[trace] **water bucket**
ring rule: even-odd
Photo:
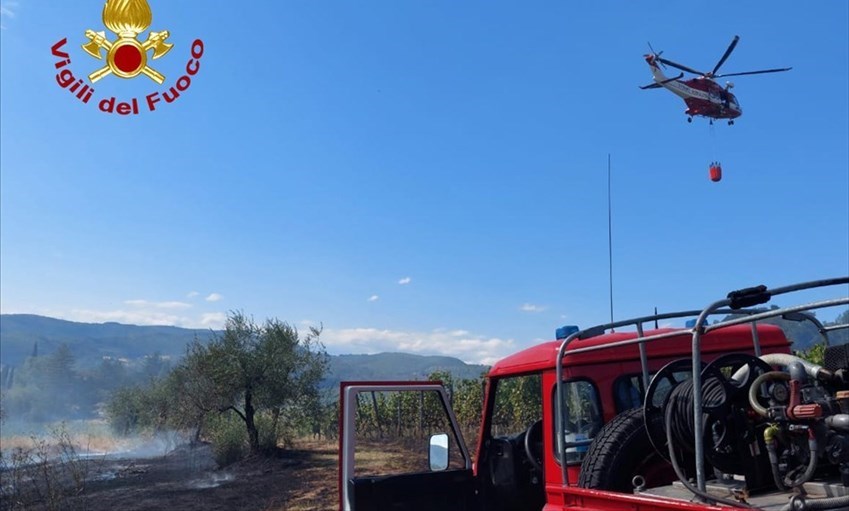
[[[712,182],[717,182],[721,180],[722,176],[722,170],[720,164],[710,165],[709,172],[709,177]]]

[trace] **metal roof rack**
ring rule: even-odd
[[[699,418],[702,413],[701,390],[701,337],[708,332],[740,324],[751,323],[755,356],[761,355],[756,321],[777,317],[792,321],[809,321],[814,324],[824,343],[828,346],[828,332],[848,328],[849,324],[825,326],[812,314],[806,311],[849,304],[849,297],[815,302],[793,307],[766,309],[753,309],[749,307],[765,304],[774,296],[810,289],[849,284],[849,277],[813,281],[772,289],[762,286],[733,291],[724,299],[713,303],[704,309],[657,314],[604,324],[574,332],[561,342],[556,361],[556,398],[558,404],[563,402],[563,359],[568,355],[593,351],[597,351],[635,344],[639,345],[643,381],[645,386],[649,385],[648,361],[645,343],[679,336],[688,332],[692,335],[692,355],[694,404],[697,487],[701,492],[705,490],[703,426]],[[635,338],[567,351],[568,346],[576,339],[587,339],[601,335],[607,331],[624,326],[635,326],[637,334]],[[686,317],[697,317],[695,324],[691,329],[684,328],[648,336],[644,335],[643,324],[648,322]],[[562,413],[557,413],[556,418],[558,453],[564,486],[569,484],[565,448],[590,443],[586,439],[567,443],[561,433],[564,429]],[[712,324],[706,323],[709,316],[720,314],[734,317]]]

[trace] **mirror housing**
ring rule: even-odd
[[[447,433],[440,433],[431,436],[429,442],[429,467],[432,472],[443,471],[447,469],[449,465],[449,438]]]

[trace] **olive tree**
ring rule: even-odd
[[[178,372],[183,372],[180,378],[182,391],[199,416],[212,411],[223,412],[231,411],[243,420],[252,454],[260,451],[260,436],[257,421],[259,412],[267,412],[271,418],[271,429],[275,430],[282,415],[295,412],[318,397],[318,386],[327,368],[327,356],[319,340],[320,330],[312,327],[307,335],[301,336],[295,327],[275,319],[269,319],[259,325],[239,311],[228,314],[224,331],[205,344],[197,340],[190,345],[186,359]]]

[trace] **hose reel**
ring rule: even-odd
[[[731,353],[719,357],[709,364],[702,364],[702,415],[704,451],[707,463],[722,473],[745,475],[749,490],[769,484],[771,475],[762,433],[765,426],[752,420],[748,401],[751,384],[762,374],[771,371],[769,364],[753,356],[743,353]],[[647,391],[644,412],[649,438],[660,454],[688,476],[694,474],[694,400],[691,359],[681,359],[669,363],[655,375]],[[739,381],[732,378],[743,366],[749,370],[739,372],[744,375]],[[670,441],[674,449],[669,449]]]

